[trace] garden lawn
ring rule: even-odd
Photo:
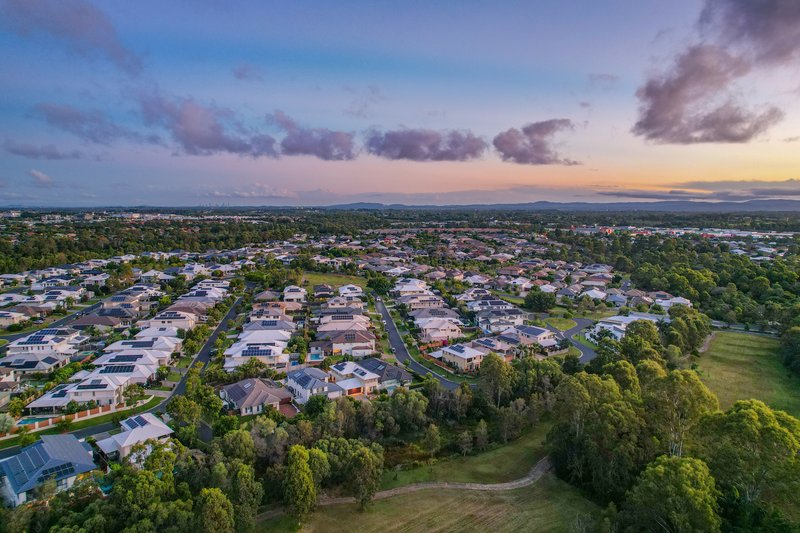
[[[581,530],[577,524],[589,525],[597,520],[600,511],[597,506],[583,497],[578,490],[548,473],[531,487],[501,492],[460,491],[452,490],[420,491],[373,502],[366,511],[360,512],[356,504],[320,507],[307,520],[300,530],[304,532],[340,532],[344,523],[348,530],[364,533],[375,532],[381,533],[423,531],[450,532],[481,532],[490,531],[494,533],[526,531],[547,532],[564,532]],[[291,520],[283,517],[262,522],[259,529],[267,531],[294,531]]]
[[[773,408],[783,410],[796,417],[800,417],[800,378],[785,368],[781,361],[779,341],[774,338],[753,334],[717,331],[706,352],[702,353],[698,363],[700,375],[709,388],[718,396],[721,408],[725,409],[738,400],[754,398],[761,400]]]
[[[561,331],[565,331],[577,326],[577,324],[574,320],[562,318],[551,317],[546,319],[545,318],[545,323]]]
[[[506,482],[523,477],[546,453],[544,440],[552,424],[541,422],[534,428],[515,440],[485,452],[439,461],[431,467],[425,466],[403,471],[392,471],[384,473],[381,490],[420,482],[435,481],[489,483]]]
[[[326,284],[331,285],[335,289],[341,286],[351,284],[359,286],[366,290],[367,283],[367,279],[363,277],[338,274],[334,273],[304,272],[303,281],[307,282],[308,288],[312,289],[314,285]],[[313,292],[310,289],[309,293]]]

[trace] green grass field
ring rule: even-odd
[[[545,319],[545,323],[561,331],[565,331],[572,328],[577,326],[577,324],[574,320],[562,318],[552,317]]]
[[[599,508],[581,495],[578,490],[548,473],[533,486],[506,492],[486,492],[449,490],[421,491],[374,502],[362,513],[355,504],[323,507],[314,512],[300,530],[304,532],[338,532],[344,528],[362,533],[375,532],[481,532],[490,531],[494,533],[523,531],[552,532],[578,531],[577,525],[590,525],[598,518]],[[262,522],[259,526],[264,531],[294,531],[291,520],[283,517]]]
[[[404,471],[385,472],[380,489],[386,489],[420,482],[437,481],[460,482],[495,483],[510,481],[524,476],[547,453],[543,442],[552,424],[541,423],[533,429],[514,441],[482,453],[449,459],[440,460],[430,467],[426,466]]]
[[[309,289],[313,288],[314,285],[324,284],[328,284],[334,287],[335,289],[341,286],[351,284],[359,286],[366,289],[367,279],[359,276],[353,276],[331,273],[305,272],[303,276],[303,282],[307,284]]]
[[[776,409],[784,410],[796,417],[800,417],[800,378],[790,372],[782,365],[779,350],[779,340],[770,337],[736,332],[716,332],[707,351],[702,354],[698,364],[701,377],[708,386],[719,397],[720,405],[724,410],[738,400],[753,398],[761,400]]]

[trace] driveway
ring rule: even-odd
[[[408,367],[422,377],[430,373],[447,389],[452,390],[458,388],[459,384],[446,378],[439,374],[416,362],[410,355],[404,342],[390,313],[382,300],[376,300],[376,307],[381,314],[383,319],[386,323],[386,327],[389,337],[389,342],[393,349],[397,360],[401,363],[409,362]]]

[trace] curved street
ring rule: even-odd
[[[458,388],[459,384],[422,365],[414,360],[409,353],[405,344],[398,330],[393,318],[382,300],[376,299],[376,308],[381,314],[383,319],[386,323],[386,327],[389,337],[390,344],[394,350],[397,359],[402,365],[408,360],[408,367],[415,372],[422,376],[430,374],[440,381],[443,387],[450,390]]]

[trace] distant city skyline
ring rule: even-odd
[[[273,2],[69,0],[0,0],[0,205],[63,206],[326,205],[365,202],[423,205],[557,201],[600,202],[676,200],[800,199],[800,3],[795,0],[730,0],[522,2]]]

